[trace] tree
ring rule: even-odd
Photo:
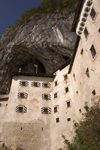
[[[62,136],[64,140],[64,143],[67,145],[69,150],[100,150],[100,115],[99,117],[100,111],[99,104],[96,105],[90,108],[87,107],[89,106],[85,106],[86,110],[87,110],[85,114],[84,115],[84,120],[82,120],[78,123],[75,122],[74,124],[75,134],[74,139],[72,143],[67,140],[63,134]]]

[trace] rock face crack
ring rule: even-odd
[[[63,20],[64,19],[61,19],[63,13],[57,13],[55,14],[49,15],[37,20],[36,17],[32,17],[30,21],[19,28],[13,35],[9,36],[8,35],[9,30],[5,32],[0,39],[0,88],[0,94],[4,94],[9,92],[9,88],[8,75],[7,76],[8,71],[18,71],[19,67],[20,69],[21,67],[23,72],[30,72],[35,73],[35,69],[34,64],[38,64],[38,73],[50,73],[52,72],[64,63],[67,59],[71,57],[73,51],[76,38],[76,37],[75,33],[70,33],[72,21],[73,23],[74,14],[72,14],[67,18]]]

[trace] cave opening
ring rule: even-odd
[[[27,52],[23,50],[16,50],[18,51],[13,51],[12,59],[11,60],[9,64],[9,71],[14,72],[18,72],[20,68],[21,72],[32,73],[46,73],[46,71],[44,65],[34,56],[33,56]]]

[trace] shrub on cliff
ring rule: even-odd
[[[34,8],[27,11],[23,14],[21,15],[21,19],[17,20],[15,24],[15,28],[14,26],[9,27],[9,31],[12,32],[14,32],[15,29],[28,22],[33,15],[34,17],[34,15],[38,17],[39,18],[42,16],[47,15],[51,13],[55,13],[56,11],[60,11],[64,9],[64,10],[68,11],[68,9],[72,10],[73,11],[69,11],[69,15],[70,13],[75,11],[75,7],[74,7],[79,0],[44,0],[40,3],[42,4],[37,8]]]
[[[91,107],[92,108],[85,107],[87,111],[86,112],[84,115],[85,116],[84,120],[83,120],[78,123],[75,122],[74,124],[75,132],[75,136],[73,142],[71,143],[66,139],[64,135],[61,136],[64,138],[64,142],[67,146],[69,150],[100,150],[100,111],[99,104],[95,105],[97,106]]]

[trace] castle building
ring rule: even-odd
[[[75,47],[71,61],[69,60],[63,65],[53,72],[53,74],[43,74],[35,73],[37,74],[18,72],[9,72],[9,79],[11,83],[11,87],[8,102],[2,101],[0,102],[1,106],[0,108],[0,112],[2,112],[0,118],[0,140],[5,142],[5,144],[9,146],[14,145],[22,148],[28,150],[58,150],[64,146],[62,135],[63,133],[67,139],[72,140],[74,134],[73,123],[74,120],[77,121],[82,117],[82,113],[86,112],[84,109],[85,101],[90,107],[100,100],[100,85],[99,87],[100,80],[100,71],[99,67],[100,61],[100,52],[99,48],[100,34],[100,9],[99,11],[100,1],[98,0],[80,0],[74,20],[72,27],[72,32],[77,32],[77,38],[76,42]],[[3,104],[6,108],[2,109]],[[0,100],[3,98],[1,96]]]

